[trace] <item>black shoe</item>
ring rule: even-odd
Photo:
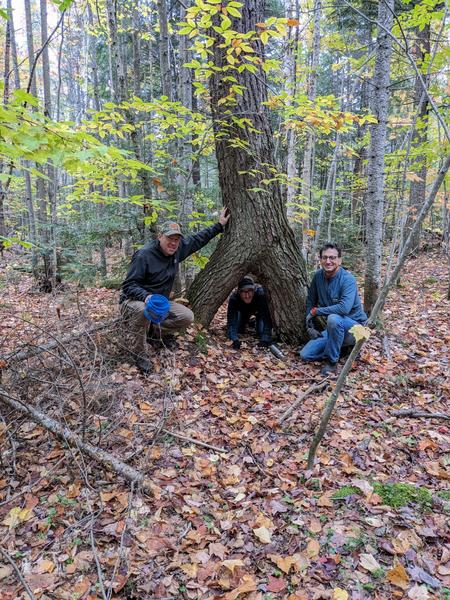
[[[146,357],[138,357],[135,362],[136,366],[140,372],[144,374],[148,374],[152,372],[153,371],[153,367],[151,361]]]
[[[331,374],[335,374],[337,369],[337,364],[326,361],[322,367],[320,373],[321,376],[326,377]]]

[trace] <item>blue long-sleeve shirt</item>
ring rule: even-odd
[[[340,267],[336,274],[327,280],[322,269],[317,270],[314,276],[308,291],[307,302],[307,316],[313,307],[317,307],[317,316],[327,316],[331,314],[337,314],[341,316],[347,316],[359,323],[363,323],[367,320],[367,316],[362,307],[362,304],[358,292],[357,283],[354,277],[351,273]]]

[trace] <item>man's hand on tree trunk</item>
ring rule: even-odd
[[[228,208],[226,207],[224,207],[221,212],[219,218],[218,222],[223,226],[221,227],[225,227],[230,217],[231,216]]]

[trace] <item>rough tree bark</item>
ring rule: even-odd
[[[243,96],[237,95],[231,108],[225,103],[218,102],[229,93],[229,85],[224,79],[229,73],[218,70],[210,78],[211,102],[215,134],[216,152],[223,203],[230,209],[231,215],[225,234],[220,240],[206,267],[196,278],[190,289],[189,298],[197,318],[205,325],[209,324],[215,313],[242,276],[250,272],[267,288],[273,322],[284,340],[294,342],[304,336],[304,320],[307,283],[305,264],[287,219],[280,184],[274,180],[271,168],[274,164],[273,145],[273,134],[266,108],[263,103],[268,98],[264,71],[260,67],[254,75],[246,71],[233,73],[244,88]],[[241,10],[243,18],[234,20],[232,28],[242,32],[256,29],[255,24],[264,20],[264,3],[257,0],[246,0]],[[216,40],[214,47],[215,64],[219,67],[226,65],[224,54],[226,50],[218,47],[221,42]],[[252,123],[239,128],[232,120],[245,117]],[[258,43],[254,47],[257,56],[263,56],[262,44]],[[266,179],[272,183],[262,183]]]
[[[371,109],[378,122],[370,127],[371,137],[369,154],[367,202],[366,212],[367,236],[367,253],[364,294],[366,312],[370,313],[378,295],[381,283],[382,233],[384,202],[384,181],[385,153],[389,104],[390,67],[392,47],[392,40],[386,31],[391,31],[393,22],[394,0],[386,0],[379,3],[378,23],[384,25],[378,29],[376,59],[373,80],[373,89]]]

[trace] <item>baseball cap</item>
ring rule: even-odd
[[[238,290],[241,291],[248,289],[255,289],[255,284],[253,279],[249,276],[246,276],[242,278],[238,284]]]
[[[160,230],[160,233],[167,236],[180,235],[182,235],[181,229],[179,224],[175,222],[170,221],[166,221],[168,222],[163,223]]]

